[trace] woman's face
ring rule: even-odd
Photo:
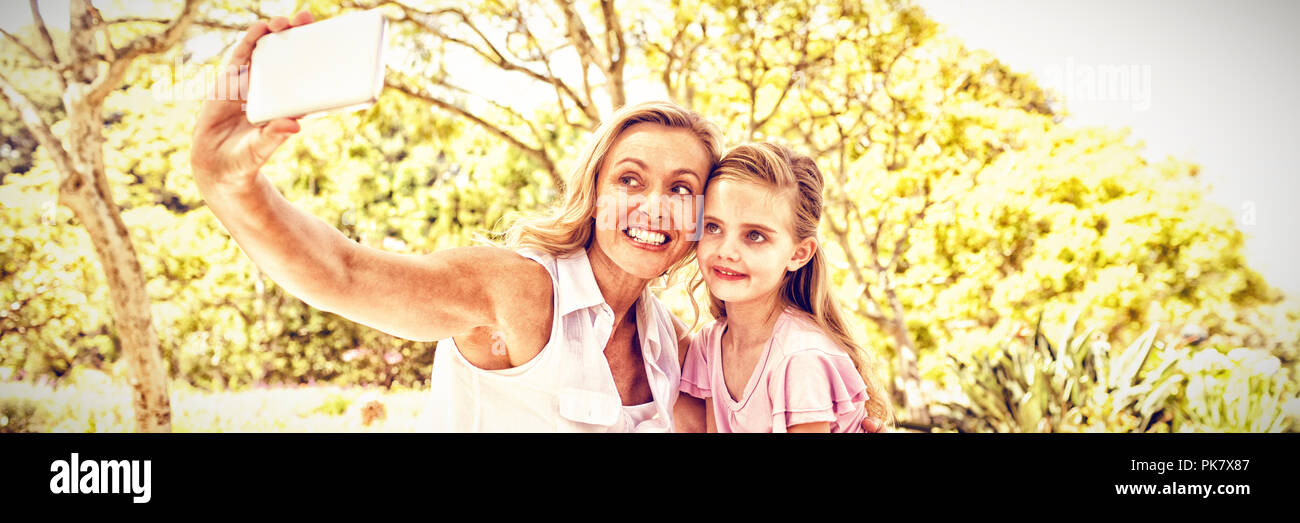
[[[650,123],[638,123],[626,129],[610,148],[597,178],[596,229],[592,249],[598,251],[631,276],[640,279],[651,279],[659,276],[686,255],[692,244],[699,199],[702,195],[710,164],[708,152],[704,144],[692,131]]]

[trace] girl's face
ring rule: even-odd
[[[685,256],[692,245],[690,235],[695,232],[695,200],[702,196],[710,165],[707,148],[692,131],[650,123],[640,123],[627,128],[611,147],[597,178],[596,229],[592,250],[608,258],[623,271],[636,278],[649,279],[657,277]]]
[[[699,268],[710,291],[714,296],[730,305],[774,298],[787,271],[797,270],[811,258],[816,246],[815,238],[806,238],[801,241],[794,237],[792,201],[789,194],[775,191],[768,186],[726,179],[710,183],[705,201],[701,235],[697,248]]]

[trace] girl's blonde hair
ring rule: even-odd
[[[784,146],[770,143],[740,145],[730,150],[721,160],[710,177],[710,183],[727,180],[764,185],[788,195],[794,212],[794,234],[796,241],[816,237],[822,209],[823,175],[809,156],[796,153]],[[832,294],[827,265],[820,244],[809,262],[799,269],[784,275],[779,293],[781,304],[794,307],[808,314],[815,323],[845,350],[866,382],[869,396],[866,407],[872,418],[888,424],[893,423],[893,407],[881,382],[875,373],[869,357],[850,335],[837,303]],[[709,292],[709,309],[715,318],[726,317],[725,303]],[[699,274],[691,286],[692,292],[704,281]]]
[[[563,256],[588,247],[594,236],[594,217],[597,201],[597,178],[610,149],[626,129],[638,123],[652,123],[691,131],[700,139],[708,154],[710,174],[717,165],[722,145],[722,136],[719,128],[695,112],[671,102],[653,101],[622,107],[598,128],[567,180],[563,202],[550,213],[520,218],[505,232],[505,245],[511,249],[531,247],[555,256]],[[671,273],[693,261],[694,247],[693,241],[688,255],[673,265],[666,273]]]

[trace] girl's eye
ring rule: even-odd
[[[691,195],[692,191],[690,187],[683,185],[678,185],[671,190],[676,194],[685,196],[686,195]]]
[[[720,228],[717,224],[713,223],[707,223],[705,226],[705,231],[711,234],[716,234],[720,232]]]
[[[766,240],[765,236],[761,233],[757,231],[751,231],[747,236],[750,241],[757,242],[761,242]]]

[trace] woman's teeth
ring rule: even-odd
[[[650,245],[661,245],[666,241],[667,237],[661,233],[634,228],[630,228],[624,231],[626,235],[638,242]]]

